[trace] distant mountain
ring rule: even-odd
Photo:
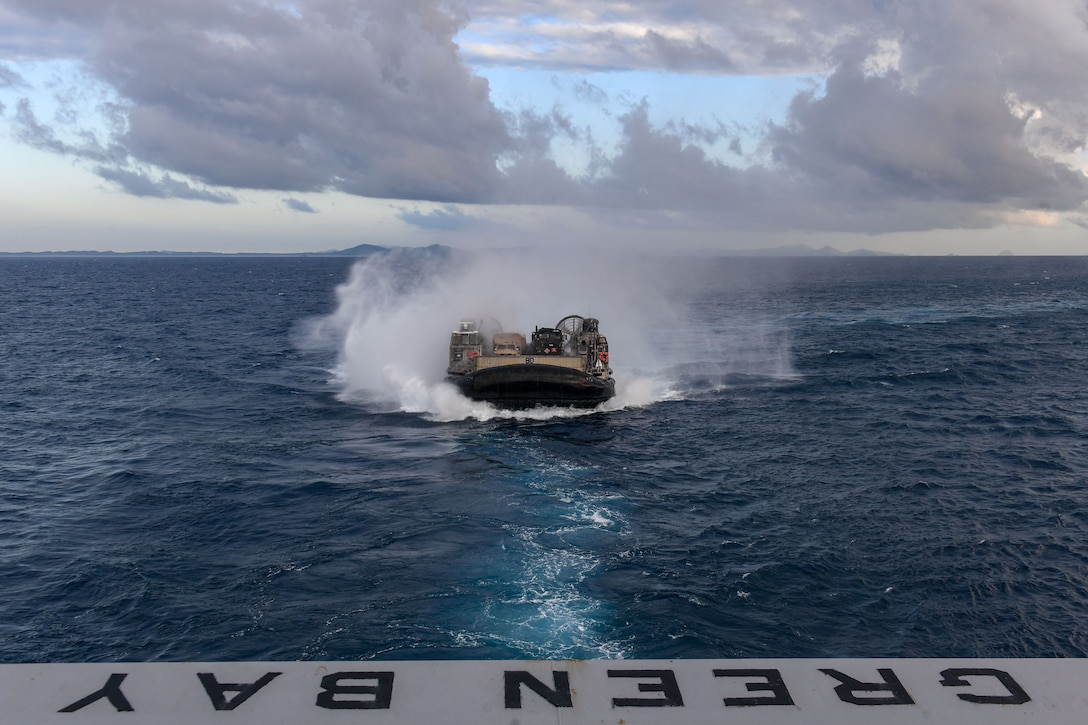
[[[361,244],[350,248],[341,250],[331,250],[323,252],[309,253],[301,253],[293,256],[334,256],[357,257],[366,257],[376,253],[389,251],[389,248],[370,244]]]

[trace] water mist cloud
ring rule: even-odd
[[[486,419],[500,416],[537,419],[588,414],[584,411],[537,410],[513,413],[467,399],[445,382],[449,336],[462,318],[529,334],[536,326],[550,326],[569,313],[600,318],[602,332],[608,336],[618,396],[601,407],[607,410],[644,405],[676,397],[679,381],[696,369],[708,388],[718,387],[727,373],[792,376],[787,339],[750,323],[732,329],[728,321],[710,326],[696,318],[683,294],[685,269],[649,259],[624,260],[608,252],[552,252],[526,250],[465,254],[432,247],[428,250],[395,250],[355,263],[346,281],[337,288],[337,311],[318,323],[318,333],[335,342],[338,351],[337,374],[343,400],[426,414],[436,420]]]
[[[338,308],[321,326],[339,337],[338,371],[346,398],[396,403],[402,409],[435,414],[443,418],[494,416],[495,410],[465,401],[452,387],[443,385],[450,335],[461,319],[490,320],[503,330],[529,332],[537,326],[551,325],[568,313],[598,316],[618,358],[617,371],[631,373],[642,362],[649,362],[647,341],[641,340],[647,319],[661,316],[667,306],[660,294],[634,267],[618,275],[614,260],[588,253],[555,254],[529,251],[499,252],[471,255],[415,250],[396,250],[357,263],[337,290]]]

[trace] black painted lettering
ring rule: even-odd
[[[213,673],[198,673],[198,677],[209,697],[216,711],[228,711],[233,710],[282,673],[270,671],[253,683],[219,683]],[[228,701],[225,696],[226,692],[238,693]]]
[[[1023,704],[1032,700],[1026,692],[1010,674],[1004,671],[990,668],[951,668],[941,671],[942,678],[940,684],[947,687],[959,687],[971,685],[963,678],[969,676],[983,676],[996,678],[1007,691],[1008,695],[981,695],[969,693],[957,693],[958,698],[968,702],[987,704]]]
[[[685,705],[673,671],[669,670],[614,670],[610,669],[606,672],[609,678],[628,678],[655,679],[657,682],[639,682],[638,687],[640,692],[661,692],[664,697],[646,698],[613,698],[612,703],[613,707],[681,707]]]
[[[110,675],[105,685],[99,690],[63,708],[58,712],[67,713],[75,712],[100,699],[106,698],[113,707],[119,712],[131,712],[135,710],[120,689],[120,685],[128,673],[116,673]]]
[[[763,682],[745,682],[746,687],[749,692],[771,692],[773,696],[723,698],[724,705],[731,706],[795,705],[778,669],[713,669],[714,677],[763,678]]]
[[[390,709],[392,694],[394,673],[386,671],[378,672],[344,672],[334,673],[324,676],[321,681],[322,692],[317,697],[316,705],[328,709]],[[340,680],[356,680],[371,681],[375,684],[341,685]],[[349,698],[337,699],[337,695],[368,695],[372,697],[363,699]]]
[[[896,676],[893,670],[879,667],[878,671],[884,681],[875,683],[859,681],[834,669],[820,669],[826,674],[841,682],[834,689],[840,700],[847,703],[859,705],[913,705],[914,701]],[[860,696],[855,693],[889,693],[888,696]]]
[[[556,707],[569,708],[573,706],[568,673],[564,671],[556,671],[552,672],[554,688],[550,688],[530,673],[526,671],[504,671],[504,697],[505,707],[509,709],[517,709],[522,707],[521,685],[524,685]]]

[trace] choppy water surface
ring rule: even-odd
[[[1084,490],[1088,477],[1088,261],[1081,258],[865,258],[633,262],[598,280],[589,271],[559,269],[543,294],[532,294],[540,268],[514,254],[472,261],[438,255],[393,254],[358,264],[336,258],[0,258],[0,661],[857,656],[1083,656],[1088,654],[1088,528]],[[554,410],[511,416],[459,398],[441,382],[449,333],[461,316],[493,314],[510,330],[548,324],[571,312],[599,317],[621,390],[608,409],[582,414]]]

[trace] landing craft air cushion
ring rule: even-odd
[[[615,383],[609,363],[608,341],[599,331],[598,319],[568,314],[553,327],[535,328],[529,341],[520,333],[497,332],[489,338],[479,332],[481,325],[473,321],[461,321],[458,330],[451,334],[447,380],[470,399],[487,402],[502,408],[517,409],[545,406],[592,408],[615,395]]]

